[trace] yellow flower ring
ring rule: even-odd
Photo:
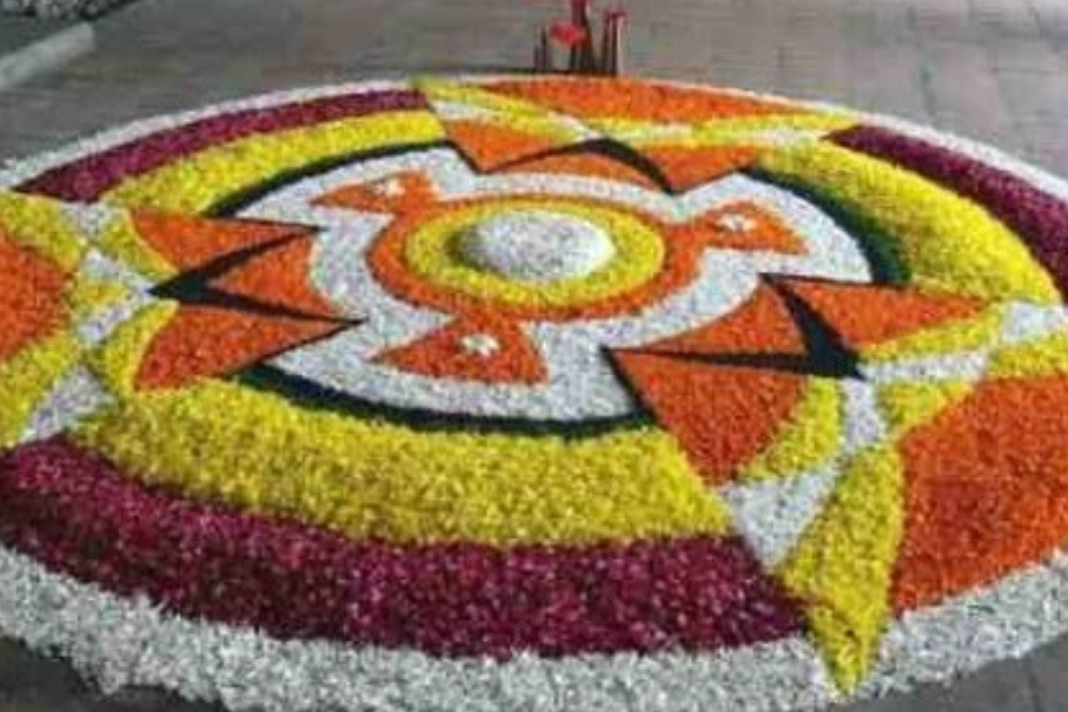
[[[632,80],[493,78],[334,87],[254,99],[126,126],[0,172],[0,565],[0,632],[78,657],[111,684],[159,684],[196,698],[241,686],[244,702],[277,709],[454,708],[802,708],[944,678],[1033,647],[1068,628],[1068,589],[1060,550],[1068,539],[1068,313],[1065,309],[1068,186],[991,150],[898,122],[725,90]]]
[[[419,281],[467,294],[475,298],[499,303],[551,308],[594,302],[637,287],[657,276],[664,260],[665,247],[654,227],[633,216],[580,203],[573,204],[557,201],[528,201],[495,202],[449,212],[420,226],[404,244],[404,259]],[[550,212],[557,215],[573,216],[601,228],[611,241],[614,254],[609,262],[589,275],[534,283],[501,276],[469,264],[464,258],[461,238],[488,218],[505,213],[520,213],[520,219],[534,212]]]

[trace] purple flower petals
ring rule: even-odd
[[[587,547],[530,547],[503,549],[465,543],[410,546],[354,541],[295,523],[272,522],[142,488],[124,479],[114,467],[62,440],[24,446],[0,460],[0,540],[51,567],[123,595],[144,594],[177,614],[254,626],[282,638],[324,637],[391,647],[414,647],[433,654],[507,656],[514,650],[532,650],[545,655],[669,649],[705,650],[778,639],[800,630],[799,609],[761,571],[752,555],[737,538],[701,538],[610,544]]]
[[[426,99],[418,92],[396,90],[331,96],[266,108],[245,110],[213,116],[163,130],[91,155],[48,171],[18,187],[23,192],[40,194],[64,200],[91,202],[122,181],[207,148],[260,133],[274,132],[384,111],[423,109],[427,107]]]

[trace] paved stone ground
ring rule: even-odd
[[[58,20],[43,21],[25,17],[5,17],[0,20],[0,91],[25,82],[28,78],[49,72],[89,53],[94,48],[94,37],[92,27],[86,23]]]
[[[16,50],[33,43],[47,36],[55,31],[57,27],[65,27],[68,23],[45,22],[19,17],[6,17],[0,16],[0,56],[10,51]]]
[[[1068,177],[1068,0],[631,0],[630,70],[635,73],[707,81],[808,98],[818,98],[898,115],[991,143]],[[139,117],[182,109],[259,92],[360,77],[405,75],[410,73],[503,70],[527,65],[534,28],[550,3],[507,0],[144,0],[98,23],[98,52],[84,61],[0,95],[0,157],[13,157],[56,146],[83,133]],[[1068,712],[1068,641],[1060,641],[1025,660],[996,664],[948,689],[938,687],[849,708],[849,712]],[[0,642],[0,712],[207,712],[212,706],[183,704],[152,690],[134,690],[108,699],[81,684],[67,665],[25,652],[16,644]]]

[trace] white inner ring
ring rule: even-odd
[[[787,192],[738,174],[674,197],[623,184],[613,184],[608,192],[603,181],[579,177],[509,174],[479,175],[445,148],[342,167],[275,192],[240,212],[242,217],[321,225],[312,258],[311,284],[352,318],[362,319],[360,325],[270,360],[278,369],[363,400],[404,408],[474,416],[571,421],[625,416],[636,412],[635,400],[603,355],[604,348],[634,348],[690,331],[732,312],[753,295],[761,273],[799,275],[860,282],[871,281],[866,260],[855,241],[817,208]],[[445,326],[455,315],[415,306],[394,296],[375,279],[366,255],[392,220],[386,215],[316,207],[313,202],[326,191],[382,179],[411,169],[427,172],[443,200],[465,200],[542,194],[566,200],[584,197],[652,215],[666,224],[681,224],[742,201],[765,205],[795,229],[807,247],[802,254],[709,249],[701,256],[694,281],[637,311],[598,319],[522,323],[522,327],[545,364],[550,377],[543,383],[487,383],[471,380],[436,378],[402,371],[375,360],[383,351],[416,341]],[[533,205],[512,208],[515,214],[538,210],[579,217],[570,211]],[[493,347],[479,339],[474,347],[489,352]],[[459,234],[451,246],[459,253]]]
[[[516,210],[488,218],[468,228],[460,237],[459,249],[464,260],[476,268],[509,279],[540,284],[559,280],[585,277],[606,265],[615,256],[615,246],[610,236],[601,228],[583,219],[567,214],[542,210]]]

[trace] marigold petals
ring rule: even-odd
[[[7,240],[5,234],[0,229],[0,340],[0,363],[15,355],[28,345],[47,336],[62,326],[66,320],[68,310],[63,298],[68,280],[67,275],[53,263],[28,249],[22,248]]]
[[[379,355],[376,360],[407,371],[436,377],[465,379],[489,383],[539,383],[547,377],[545,364],[522,330],[516,324],[486,317],[475,317],[466,319],[461,318],[416,342],[392,349]]]
[[[954,321],[962,320],[975,315],[981,310],[981,304],[974,300],[948,295],[930,295],[918,291],[806,280],[782,280],[788,289],[800,296],[811,307],[817,310],[847,344],[855,348],[871,347]]]
[[[830,193],[837,201],[877,222],[902,249],[917,287],[935,292],[942,291],[985,299],[1015,299],[1055,304],[1061,299],[1048,273],[1036,262],[1014,234],[977,205],[917,175],[848,150],[822,143],[805,144],[768,153],[759,158],[759,166],[770,173]],[[900,210],[900,205],[909,205],[909,210]]]
[[[840,447],[843,427],[842,398],[837,382],[831,379],[813,378],[807,383],[803,394],[787,421],[783,423],[771,445],[745,467],[740,479],[744,481],[760,480],[806,472],[824,464],[832,459]]]
[[[682,192],[752,164],[760,154],[760,149],[745,145],[708,148],[681,148],[669,146],[642,147],[640,152],[656,164],[675,190]]]
[[[0,451],[17,443],[35,408],[48,392],[77,361],[82,352],[78,340],[68,331],[61,331],[24,348],[12,358],[0,362],[0,393],[5,394],[3,406],[0,410]]]
[[[431,113],[419,111],[398,111],[340,120],[315,126],[247,137],[216,147],[208,148],[183,161],[161,166],[111,188],[106,194],[109,202],[125,206],[149,208],[187,214],[203,212],[239,194],[242,188],[291,169],[345,155],[371,150],[398,142],[422,144],[444,139],[441,126]],[[204,175],[215,176],[212,181],[202,181]]]
[[[694,355],[724,353],[771,353],[790,354],[799,356],[805,353],[804,341],[800,330],[778,292],[768,284],[762,284],[746,303],[728,315],[696,329],[646,346],[642,350],[663,354]]]
[[[94,245],[101,252],[151,279],[162,281],[174,276],[176,269],[165,257],[169,252],[158,252],[155,245],[142,235],[137,224],[145,218],[137,219],[134,214],[127,211],[121,211],[112,218],[96,237]]]
[[[992,354],[987,373],[993,378],[1017,378],[1049,376],[1068,373],[1068,333],[1059,332],[1031,341],[1010,346],[997,350]]]
[[[311,237],[297,237],[266,252],[255,255],[207,284],[230,295],[238,295],[262,303],[305,315],[310,318],[329,320],[341,318],[338,310],[309,284],[308,276],[314,247]]]
[[[305,230],[289,225],[275,225],[252,221],[216,220],[174,213],[164,213],[156,211],[136,210],[131,213],[134,226],[138,235],[171,265],[178,270],[190,270],[205,265],[222,256],[257,247],[289,237],[304,234]]]
[[[888,384],[878,389],[878,398],[887,422],[889,438],[896,440],[910,432],[915,428],[932,420],[941,412],[966,398],[972,389],[972,384],[965,381],[944,381],[936,383],[908,382]]]
[[[129,396],[135,391],[137,378],[144,356],[155,337],[179,311],[179,306],[173,302],[158,302],[147,306],[117,328],[104,343],[90,353],[87,358],[87,365],[112,393],[122,396]]]
[[[36,252],[42,257],[49,260],[68,272],[73,271],[81,261],[86,249],[86,242],[65,211],[62,203],[36,196],[30,196],[10,191],[0,190],[0,238]]]
[[[621,116],[636,120],[657,121],[687,121],[694,122],[725,117],[788,113],[805,111],[785,102],[761,99],[707,89],[688,89],[625,78],[611,80],[599,79],[583,79],[580,91],[572,80],[548,78],[537,81],[495,81],[485,86],[486,90],[498,95],[518,99],[584,118]]]
[[[635,184],[650,189],[657,189],[657,184],[647,175],[630,166],[597,154],[576,152],[572,153],[551,155],[539,158],[535,157],[504,168],[501,173],[538,173],[585,176]]]
[[[446,122],[444,126],[449,138],[459,146],[466,156],[470,157],[482,170],[491,171],[505,165],[533,156],[560,146],[562,142],[558,137],[520,131],[508,126],[489,121],[477,121],[467,120]]]
[[[847,464],[824,511],[805,533],[796,549],[782,566],[780,574],[787,588],[804,602],[809,622],[818,645],[839,684],[848,691],[861,682],[874,661],[880,639],[891,611],[889,595],[894,564],[902,534],[904,481],[901,459],[893,447],[882,446],[861,452]]]
[[[769,443],[782,422],[793,410],[801,394],[805,379],[795,374],[711,365],[656,353],[616,351],[614,356],[620,368],[645,405],[652,410],[658,421],[676,437],[702,475],[713,483],[723,483],[738,475],[741,467],[759,454]]]
[[[345,709],[386,699],[402,707],[521,708],[553,699],[582,708],[805,708],[952,675],[1035,646],[1066,628],[1068,555],[1068,310],[1066,306],[1068,186],[993,151],[893,121],[740,92],[622,78],[548,76],[378,83],[289,92],[140,122],[2,171],[13,192],[0,192],[0,603],[0,632],[73,656],[113,684],[153,684],[254,707]]]
[[[752,203],[738,202],[705,214],[694,220],[674,228],[672,232],[676,239],[695,242],[713,247],[757,251],[771,251],[789,254],[799,254],[804,252],[805,244],[783,221],[768,211]]]
[[[136,374],[136,387],[148,389],[180,387],[203,377],[228,375],[238,370],[298,344],[336,332],[340,328],[335,322],[259,315],[209,307],[183,306],[177,313],[154,337],[145,350]]]
[[[669,436],[657,430],[640,429],[575,440],[553,437],[428,433],[373,421],[299,409],[274,396],[231,384],[207,381],[187,389],[140,395],[117,410],[101,413],[80,427],[77,438],[151,484],[179,487],[194,498],[219,501],[273,515],[294,517],[355,537],[371,537],[400,542],[478,541],[499,544],[538,543],[587,543],[607,540],[726,532],[729,519],[725,506],[703,484]],[[206,438],[216,455],[206,461],[197,454]],[[162,421],[170,424],[165,432],[156,427]]]
[[[945,597],[987,583],[1015,568],[1040,560],[1068,540],[1068,459],[1063,443],[1068,436],[1068,419],[1063,404],[1068,392],[1068,381],[1060,376],[1028,380],[1007,379],[979,384],[965,399],[907,435],[901,445],[907,476],[907,527],[896,578],[895,609],[906,610],[935,603]]]
[[[354,210],[387,213],[399,213],[415,211],[424,207],[436,199],[436,192],[426,175],[414,172],[402,172],[367,183],[342,187],[326,194],[313,201],[316,205]]]

